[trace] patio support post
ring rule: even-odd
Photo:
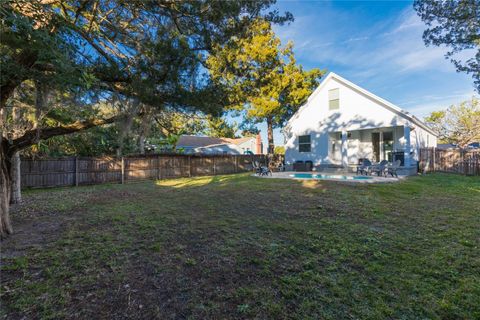
[[[411,149],[410,138],[410,128],[409,124],[405,124],[407,125],[404,125],[404,140],[405,144],[404,149],[404,166],[406,167],[410,167],[410,153]]]
[[[343,130],[342,129],[341,136],[342,139],[341,144],[341,148],[342,162],[342,166],[345,168],[349,167],[348,166],[347,139],[347,131]]]

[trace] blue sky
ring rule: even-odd
[[[421,36],[426,26],[416,14],[412,6],[412,1],[280,1],[275,6],[281,11],[289,11],[294,15],[295,21],[287,25],[275,27],[275,31],[285,45],[289,41],[293,41],[297,61],[307,69],[314,68],[326,69],[334,72],[421,118],[434,110],[444,109],[450,105],[470,98],[474,95],[473,80],[469,75],[456,72],[452,63],[444,58],[446,48],[432,47],[425,47]],[[274,136],[276,145],[283,145],[283,135],[276,129]],[[261,131],[263,141],[266,145],[266,125],[262,124],[257,126]]]

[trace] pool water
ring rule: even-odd
[[[298,179],[327,179],[348,180],[365,180],[372,179],[372,177],[368,176],[355,176],[335,175],[324,175],[320,174],[300,173],[296,173],[289,176]]]

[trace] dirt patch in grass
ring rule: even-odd
[[[245,175],[208,177],[130,184],[26,191],[24,205],[13,210],[12,216],[16,234],[2,243],[1,316],[6,319],[39,318],[124,318],[134,319],[245,318],[331,319],[346,318],[480,318],[480,276],[479,233],[480,217],[476,204],[480,199],[480,180],[475,178],[438,174],[414,178],[395,184],[369,185],[351,185],[325,181],[304,183],[292,180],[258,179]]]

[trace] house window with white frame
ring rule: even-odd
[[[311,152],[311,136],[309,135],[301,135],[303,136],[299,136],[299,152]]]
[[[339,103],[339,90],[337,87],[336,89],[332,89],[328,91],[329,106],[329,110],[335,110],[339,109],[340,104]]]

